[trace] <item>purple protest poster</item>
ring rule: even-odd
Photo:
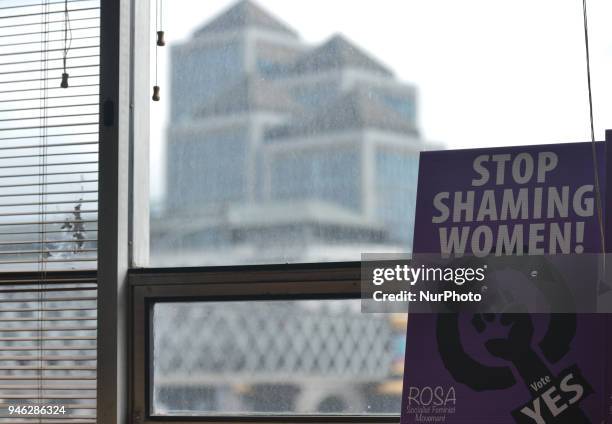
[[[612,422],[611,320],[608,314],[410,314],[407,333],[401,423],[500,424],[571,424]],[[413,249],[414,253],[436,253],[444,257],[524,255],[553,255],[556,260],[601,252],[601,236],[599,230],[592,145],[588,143],[561,144],[482,149],[421,152]],[[601,178],[601,192],[603,197],[604,142],[596,145],[597,169]]]

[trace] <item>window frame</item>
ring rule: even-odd
[[[150,316],[153,305],[158,302],[287,300],[360,299],[361,295],[360,280],[361,262],[338,262],[332,263],[227,266],[217,267],[136,269],[130,270],[129,281],[131,301],[131,332],[129,336],[131,341],[131,383],[132,415],[135,422],[142,424],[197,423],[218,424],[233,422],[262,423],[378,423],[385,424],[398,422],[400,414],[342,415],[319,414],[305,415],[294,414],[280,415],[276,414],[181,416],[151,416],[151,384],[150,343],[151,333]]]

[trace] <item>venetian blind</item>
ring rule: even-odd
[[[99,84],[100,0],[3,0],[0,4],[0,422],[94,423],[96,415],[96,297],[97,201]]]

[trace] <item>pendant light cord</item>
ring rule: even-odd
[[[603,218],[602,200],[599,175],[599,169],[596,146],[594,126],[594,121],[592,92],[590,58],[588,28],[587,0],[582,0],[585,50],[586,69],[588,96],[589,111],[590,127],[591,145],[593,164],[594,180],[597,214],[598,223],[601,241],[601,249],[604,256],[604,271],[605,269],[605,255],[606,251],[605,242],[605,232]]]
[[[46,290],[48,252],[47,247],[47,229],[45,221],[46,209],[45,203],[47,195],[46,189],[48,165],[47,160],[47,148],[48,134],[47,130],[48,118],[47,113],[48,101],[48,82],[49,38],[49,0],[41,0],[42,13],[41,28],[41,65],[40,69],[41,75],[40,92],[40,126],[39,135],[40,139],[39,156],[39,169],[38,180],[40,189],[38,194],[39,200],[39,243],[40,247],[38,263],[38,269],[39,275],[37,301],[37,325],[37,361],[38,365],[37,392],[38,397],[37,402],[42,408],[44,404],[44,393],[45,389],[44,382],[44,367],[45,363],[44,356],[45,349],[44,334]],[[42,416],[38,415],[38,422],[42,424]]]
[[[152,101],[160,101],[160,94],[159,96],[160,89],[158,83],[159,52],[159,47],[165,46],[163,26],[163,0],[155,0],[155,32],[156,36],[155,49],[155,81],[154,83]]]
[[[159,0],[156,0],[155,9],[155,19],[156,27],[155,29],[156,35],[159,30],[160,26],[160,16],[159,18],[160,13]],[[157,86],[158,84],[158,47],[156,43],[155,48],[155,84],[153,85]]]

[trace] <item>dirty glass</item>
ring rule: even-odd
[[[152,378],[152,415],[162,415],[309,414],[397,414],[400,409],[406,324],[406,314],[361,314],[359,299],[349,300],[157,303],[153,306]]]
[[[590,140],[581,5],[575,2],[454,0],[378,1],[278,0],[180,0],[152,13],[151,37],[159,29],[164,30],[166,45],[152,52],[152,78],[161,88],[161,101],[152,103],[151,136],[151,266],[187,266],[358,260],[361,252],[411,253],[420,151],[432,150],[583,141]],[[603,129],[611,126],[612,100],[596,93],[609,91],[612,56],[605,44],[606,24],[604,19],[611,11],[608,2],[593,0],[589,5],[596,138],[603,139]]]

